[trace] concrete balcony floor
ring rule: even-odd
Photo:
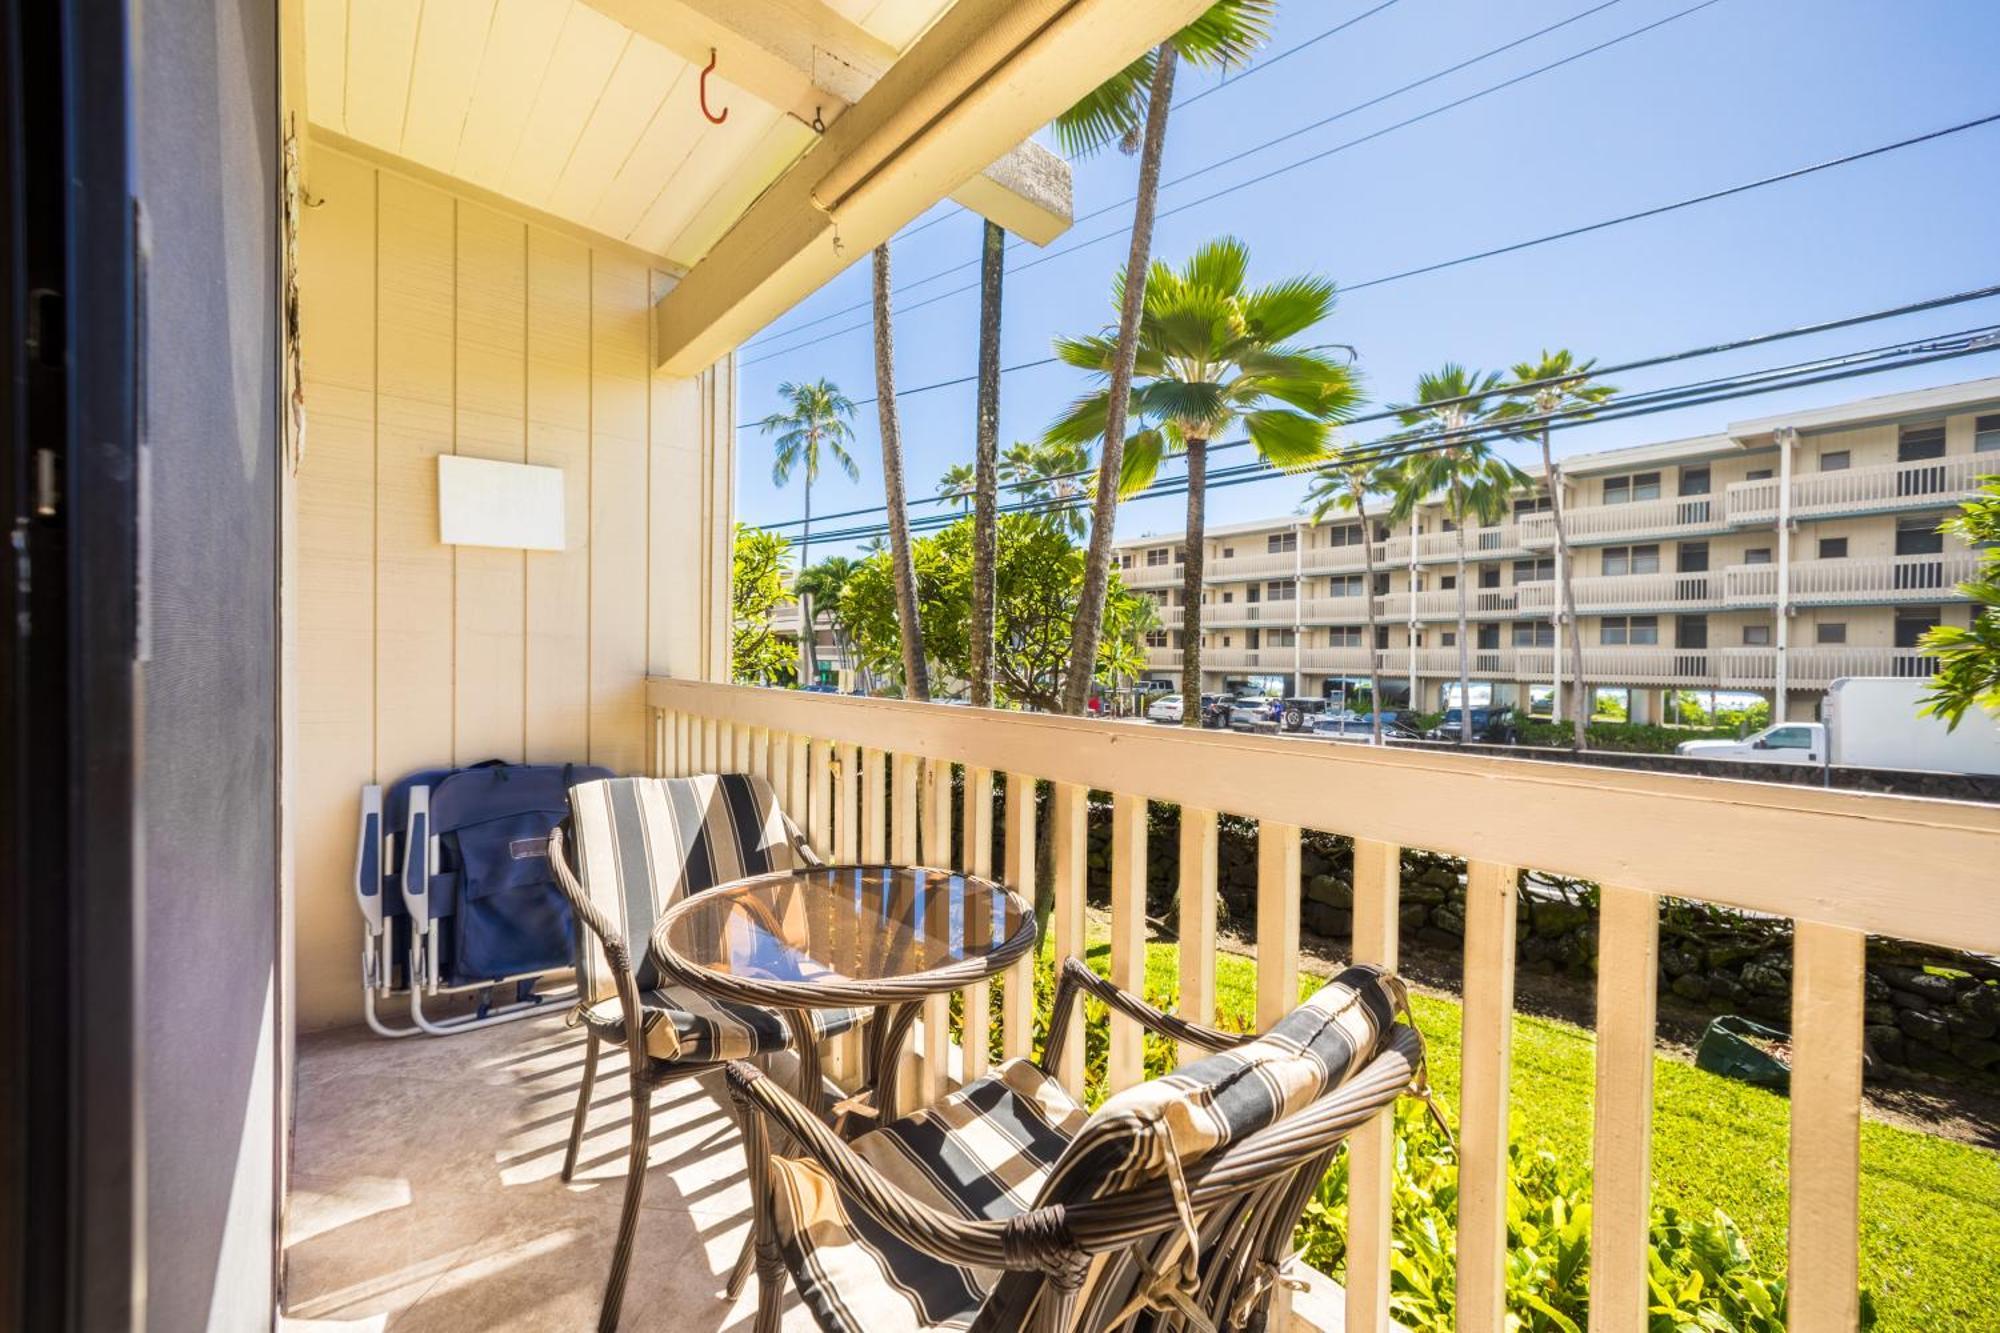
[[[438,1333],[443,1330],[584,1330],[594,1328],[619,1213],[629,1138],[624,1060],[607,1052],[600,1065],[584,1149],[572,1184],[558,1178],[583,1060],[583,1037],[564,1025],[564,1005],[545,1016],[445,1038],[380,1039],[363,1028],[302,1037],[297,1051],[297,1135],[287,1231],[285,1329],[303,1333]],[[621,1328],[637,1333],[714,1333],[751,1326],[755,1282],[733,1303],[722,1298],[722,1283],[749,1231],[750,1197],[738,1135],[713,1079],[680,1082],[656,1094],[648,1185]],[[809,1330],[811,1317],[788,1290],[783,1328]]]

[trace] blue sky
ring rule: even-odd
[[[1176,262],[1208,236],[1233,232],[1250,246],[1254,282],[1314,271],[1348,284],[1753,179],[2000,111],[2000,5],[1984,0],[1719,0],[1703,9],[1562,68],[1161,221],[1153,253]],[[1614,362],[1907,302],[2000,280],[2000,123],[1668,216],[1351,294],[1309,341],[1353,343],[1372,405],[1404,400],[1420,372],[1448,360],[1501,369],[1549,345]],[[1162,210],[1320,151],[1688,8],[1699,0],[1622,0],[1540,39],[1260,153],[1245,149],[1591,7],[1603,0],[1397,0],[1343,32],[1174,112],[1162,179],[1221,162],[1223,167],[1161,194]],[[749,423],[775,409],[780,381],[829,377],[856,399],[874,393],[870,334],[865,309],[800,327],[868,299],[869,266],[865,257],[751,342],[739,360],[739,419]],[[1126,251],[1127,204],[1051,244],[1115,236],[1015,273],[1041,251],[1012,249],[1003,318],[1003,366],[1048,356],[1051,336],[1109,324],[1111,277]],[[2000,353],[1572,431],[1557,437],[1558,454],[1706,433],[1733,419],[2000,373]],[[1967,327],[2000,318],[1997,300],[1618,378],[1635,390]],[[977,293],[970,290],[897,315],[897,381],[906,389],[975,370]],[[970,383],[904,398],[901,413],[911,497],[930,494],[945,467],[970,458],[975,392]],[[1059,365],[1004,376],[1001,442],[1034,438],[1087,381]],[[892,248],[899,285],[977,258],[980,222],[946,204],[919,221],[948,216]],[[772,487],[766,438],[748,427],[740,432],[738,516],[755,524],[799,517],[800,486]],[[858,484],[824,472],[813,499],[816,514],[882,503],[876,409],[865,404],[856,415]],[[1293,510],[1304,483],[1283,478],[1214,492],[1207,513],[1215,526]],[[1074,164],[1078,215],[1128,199],[1138,163],[1112,150]],[[1265,56],[1281,54],[1381,0],[1288,1]],[[1184,500],[1166,497],[1122,506],[1119,535],[1178,529]],[[977,272],[960,272],[899,295],[899,308],[968,284]],[[1216,75],[1183,69],[1180,98],[1213,87]]]

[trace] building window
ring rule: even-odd
[[[1816,643],[1826,645],[1838,645],[1847,643],[1847,625],[1843,622],[1819,623],[1816,628]]]
[[[1616,575],[1657,573],[1660,568],[1660,548],[1656,543],[1626,547],[1606,547],[1603,556],[1603,574]]]
[[[1451,575],[1442,575],[1440,578],[1440,590],[1452,590],[1456,588],[1457,584],[1455,574]]]
[[[1234,548],[1226,546],[1221,549],[1221,558],[1226,559],[1233,558],[1235,554]]]
[[[1680,472],[1679,493],[1682,497],[1709,495],[1711,490],[1711,481],[1710,468],[1706,465],[1683,467]]]
[[[1329,647],[1363,647],[1363,630],[1358,626],[1331,627],[1327,632]]]
[[[1838,538],[1821,538],[1818,543],[1818,558],[1823,559],[1845,559],[1848,555],[1848,539],[1844,537]]]
[[[1187,549],[1184,545],[1175,548],[1173,557],[1175,563],[1185,563],[1187,554]]]
[[[1297,586],[1294,580],[1284,580],[1280,581],[1269,581],[1264,586],[1264,601],[1286,601],[1295,600],[1297,595]]]
[[[1364,576],[1359,574],[1331,577],[1328,586],[1328,595],[1335,598],[1348,597],[1361,597],[1364,593]]]
[[[1525,559],[1513,561],[1513,581],[1517,584],[1530,582],[1551,581],[1554,577],[1554,561],[1553,556],[1535,559]]]
[[[1900,649],[1913,649],[1917,647],[1923,635],[1943,622],[1942,607],[1930,606],[1900,607],[1896,609],[1893,624],[1893,647]]]
[[[1913,519],[1902,519],[1897,521],[1895,553],[1899,556],[1942,554],[1943,549],[1943,537],[1935,518],[1921,517]]]
[[[1295,551],[1297,547],[1297,532],[1293,530],[1271,535],[1267,538],[1267,553],[1285,553]]]
[[[1550,511],[1552,507],[1551,497],[1546,492],[1531,498],[1518,498],[1513,503],[1513,512],[1516,517],[1523,515]]]
[[[1221,642],[1223,647],[1229,647],[1233,646],[1233,638],[1229,635],[1224,635]]]
[[[1296,632],[1289,628],[1268,628],[1262,631],[1263,646],[1269,648],[1280,648],[1296,646]]]
[[[1654,616],[1616,616],[1602,618],[1600,625],[1600,642],[1606,645],[1627,646],[1654,645],[1658,643],[1658,618]]]
[[[1482,568],[1479,572],[1479,581],[1478,586],[1483,589],[1495,589],[1501,586],[1502,572],[1498,566]]]
[[[1547,621],[1515,622],[1512,627],[1511,641],[1513,646],[1546,648],[1555,646],[1555,628]]]
[[[1820,458],[1820,471],[1825,472],[1847,470],[1851,465],[1851,453],[1846,450],[1824,452]]]
[[[1153,548],[1146,551],[1146,563],[1149,568],[1164,566],[1169,563],[1169,554],[1166,548]]]
[[[1166,648],[1168,640],[1167,632],[1163,630],[1147,631],[1145,638],[1147,646],[1155,648]]]
[[[1742,643],[1746,646],[1757,646],[1761,647],[1770,645],[1772,631],[1770,625],[1745,625],[1742,631]]]
[[[1328,546],[1333,547],[1359,545],[1363,543],[1362,526],[1357,523],[1336,525],[1328,529]]]
[[[1441,645],[1444,647],[1456,647],[1456,631],[1441,631]]]
[[[1661,474],[1655,471],[1605,479],[1603,486],[1603,502],[1607,504],[1625,503],[1656,499],[1660,497]]]
[[[1772,479],[1774,474],[1772,469],[1767,468],[1749,470],[1746,475],[1746,481],[1759,481]]]
[[[1974,452],[2000,452],[2000,414],[1979,416],[1975,421]]]
[[[1771,548],[1752,548],[1745,551],[1744,564],[1749,565],[1768,565],[1772,563],[1772,553]]]
[[[1898,462],[1920,461],[1944,457],[1946,450],[1946,429],[1942,422],[1902,427],[1899,433],[1898,446]]]
[[[1119,556],[1119,568],[1122,570],[1128,570],[1132,569],[1134,563],[1132,553],[1124,553]]]

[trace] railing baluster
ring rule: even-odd
[[[721,739],[722,727],[719,721],[712,717],[705,717],[701,720],[700,773],[709,774],[720,772],[721,767]]]
[[[888,859],[887,800],[888,758],[884,751],[871,747],[862,749],[861,768],[861,858],[870,865],[881,865]]]
[[[773,776],[771,748],[771,736],[767,727],[753,726],[748,729],[744,741],[745,761],[743,770],[770,781]]]
[[[1134,995],[1143,995],[1145,970],[1148,809],[1145,799],[1121,793],[1114,795],[1112,820],[1111,893],[1111,954],[1110,977],[1113,984]],[[1108,1091],[1114,1094],[1143,1080],[1143,1030],[1137,1022],[1113,1011],[1110,1018],[1107,1082]]]
[[[905,866],[916,865],[920,859],[918,803],[920,760],[913,755],[897,752],[889,756],[891,783],[889,834],[892,862]],[[897,1106],[882,1108],[885,1116],[899,1115],[909,1108],[918,1052],[906,1043],[898,1083]],[[921,910],[915,898],[902,907],[916,918],[909,923],[914,932],[922,929]]]
[[[1179,881],[1179,995],[1176,1013],[1187,1020],[1211,1024],[1215,1017],[1218,824],[1216,811],[1185,806],[1181,807]],[[1186,1062],[1206,1054],[1199,1048],[1182,1042],[1179,1060]]]
[[[795,733],[782,733],[778,743],[782,746],[784,783],[780,789],[787,813],[804,831],[811,806],[808,794],[811,779],[809,765],[809,738]]]
[[[1036,843],[1036,779],[1024,774],[1007,774],[1004,848],[1006,861],[1005,883],[1030,905],[1035,900]],[[1035,949],[1012,966],[1004,976],[1002,1055],[1010,1059],[1030,1054],[1033,1034],[1034,969],[1040,941]]]
[[[944,759],[924,759],[920,795],[920,863],[926,867],[947,868],[950,864],[951,820],[951,764]],[[921,1020],[922,1071],[918,1083],[924,1105],[930,1104],[949,1087],[949,995],[937,995],[925,999]],[[923,926],[926,935],[934,941],[948,942],[951,928],[949,895],[940,883],[928,898]]]
[[[992,874],[992,816],[993,772],[989,769],[968,766],[965,771],[960,866],[969,874],[990,880]],[[991,1018],[990,985],[982,981],[966,987],[962,995],[962,1076],[968,1081],[983,1076],[989,1065]],[[983,917],[967,920],[968,944],[986,944],[991,921]]]
[[[1298,959],[1301,905],[1300,877],[1301,831],[1297,826],[1269,821],[1260,822],[1258,834],[1257,939],[1257,1029],[1268,1029],[1299,1005]]]
[[[837,746],[834,790],[835,830],[838,863],[855,864],[862,859],[863,840],[861,835],[859,806],[861,774],[860,752],[857,746],[844,744]]]
[[[1349,1199],[1347,1244],[1346,1327],[1352,1333],[1377,1333],[1389,1327],[1389,1269],[1394,1130],[1392,1115],[1383,1114],[1357,1129],[1349,1138]],[[1394,971],[1399,965],[1400,846],[1357,837],[1352,844],[1352,958],[1357,963],[1373,963]]]
[[[833,784],[833,743],[815,738],[804,738],[807,758],[804,776],[805,783],[803,807],[809,841],[815,853],[824,860],[836,860]]]
[[[738,771],[736,755],[736,727],[734,723],[725,720],[718,723],[716,737],[716,749],[714,763],[709,771],[719,773]]]
[[[1865,935],[1855,930],[1801,921],[1795,923],[1792,1010],[1793,1066],[1790,1087],[1789,1323],[1795,1329],[1853,1329],[1858,1325],[1859,1145],[1862,1071]]]
[[[749,773],[754,772],[763,765],[764,759],[758,751],[768,749],[768,745],[759,745],[759,734],[764,729],[739,724],[736,728],[736,738],[734,768],[736,772]]]
[[[1058,782],[1053,789],[1052,817],[1054,890],[1053,933],[1053,964],[1059,975],[1066,958],[1085,958],[1085,907],[1088,841],[1088,792],[1083,786]],[[1084,1079],[1084,1057],[1083,1006],[1080,1002],[1071,1009],[1070,1029],[1065,1038],[1055,1077],[1073,1096],[1082,1098]]]
[[[1458,1139],[1460,1170],[1457,1245],[1457,1319],[1461,1333],[1498,1333],[1504,1327],[1507,1147],[1516,928],[1517,872],[1513,867],[1475,860],[1468,864],[1462,1048],[1461,1124]]]
[[[1657,993],[1659,905],[1652,894],[1605,885],[1601,887],[1596,1005],[1596,1070],[1594,1112],[1590,1306],[1592,1330],[1643,1332],[1648,1326],[1649,1289],[1650,1151]]]

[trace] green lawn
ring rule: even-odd
[[[1862,1267],[1884,1330],[2000,1329],[2000,1154],[1872,1122],[1863,1124]],[[1702,1218],[1718,1207],[1735,1219],[1764,1270],[1781,1272],[1786,1240],[1787,1100],[1663,1057],[1657,1060],[1653,1155],[1656,1200]],[[1517,1015],[1514,1026],[1513,1137],[1586,1168],[1590,1160],[1593,1035],[1563,1022]],[[1448,1106],[1456,1107],[1459,1088],[1461,1009],[1452,1001],[1418,995],[1413,1006],[1430,1051],[1433,1083]],[[1227,1027],[1248,1027],[1255,1012],[1253,960],[1225,954],[1218,961],[1218,1021]],[[1172,944],[1149,945],[1146,986],[1149,1000],[1170,1007],[1177,992],[1177,951]],[[1092,966],[1108,971],[1108,942],[1090,948]],[[1149,1049],[1149,1065],[1163,1065],[1169,1055],[1162,1042]],[[1322,974],[1302,978],[1304,991],[1319,985]]]

